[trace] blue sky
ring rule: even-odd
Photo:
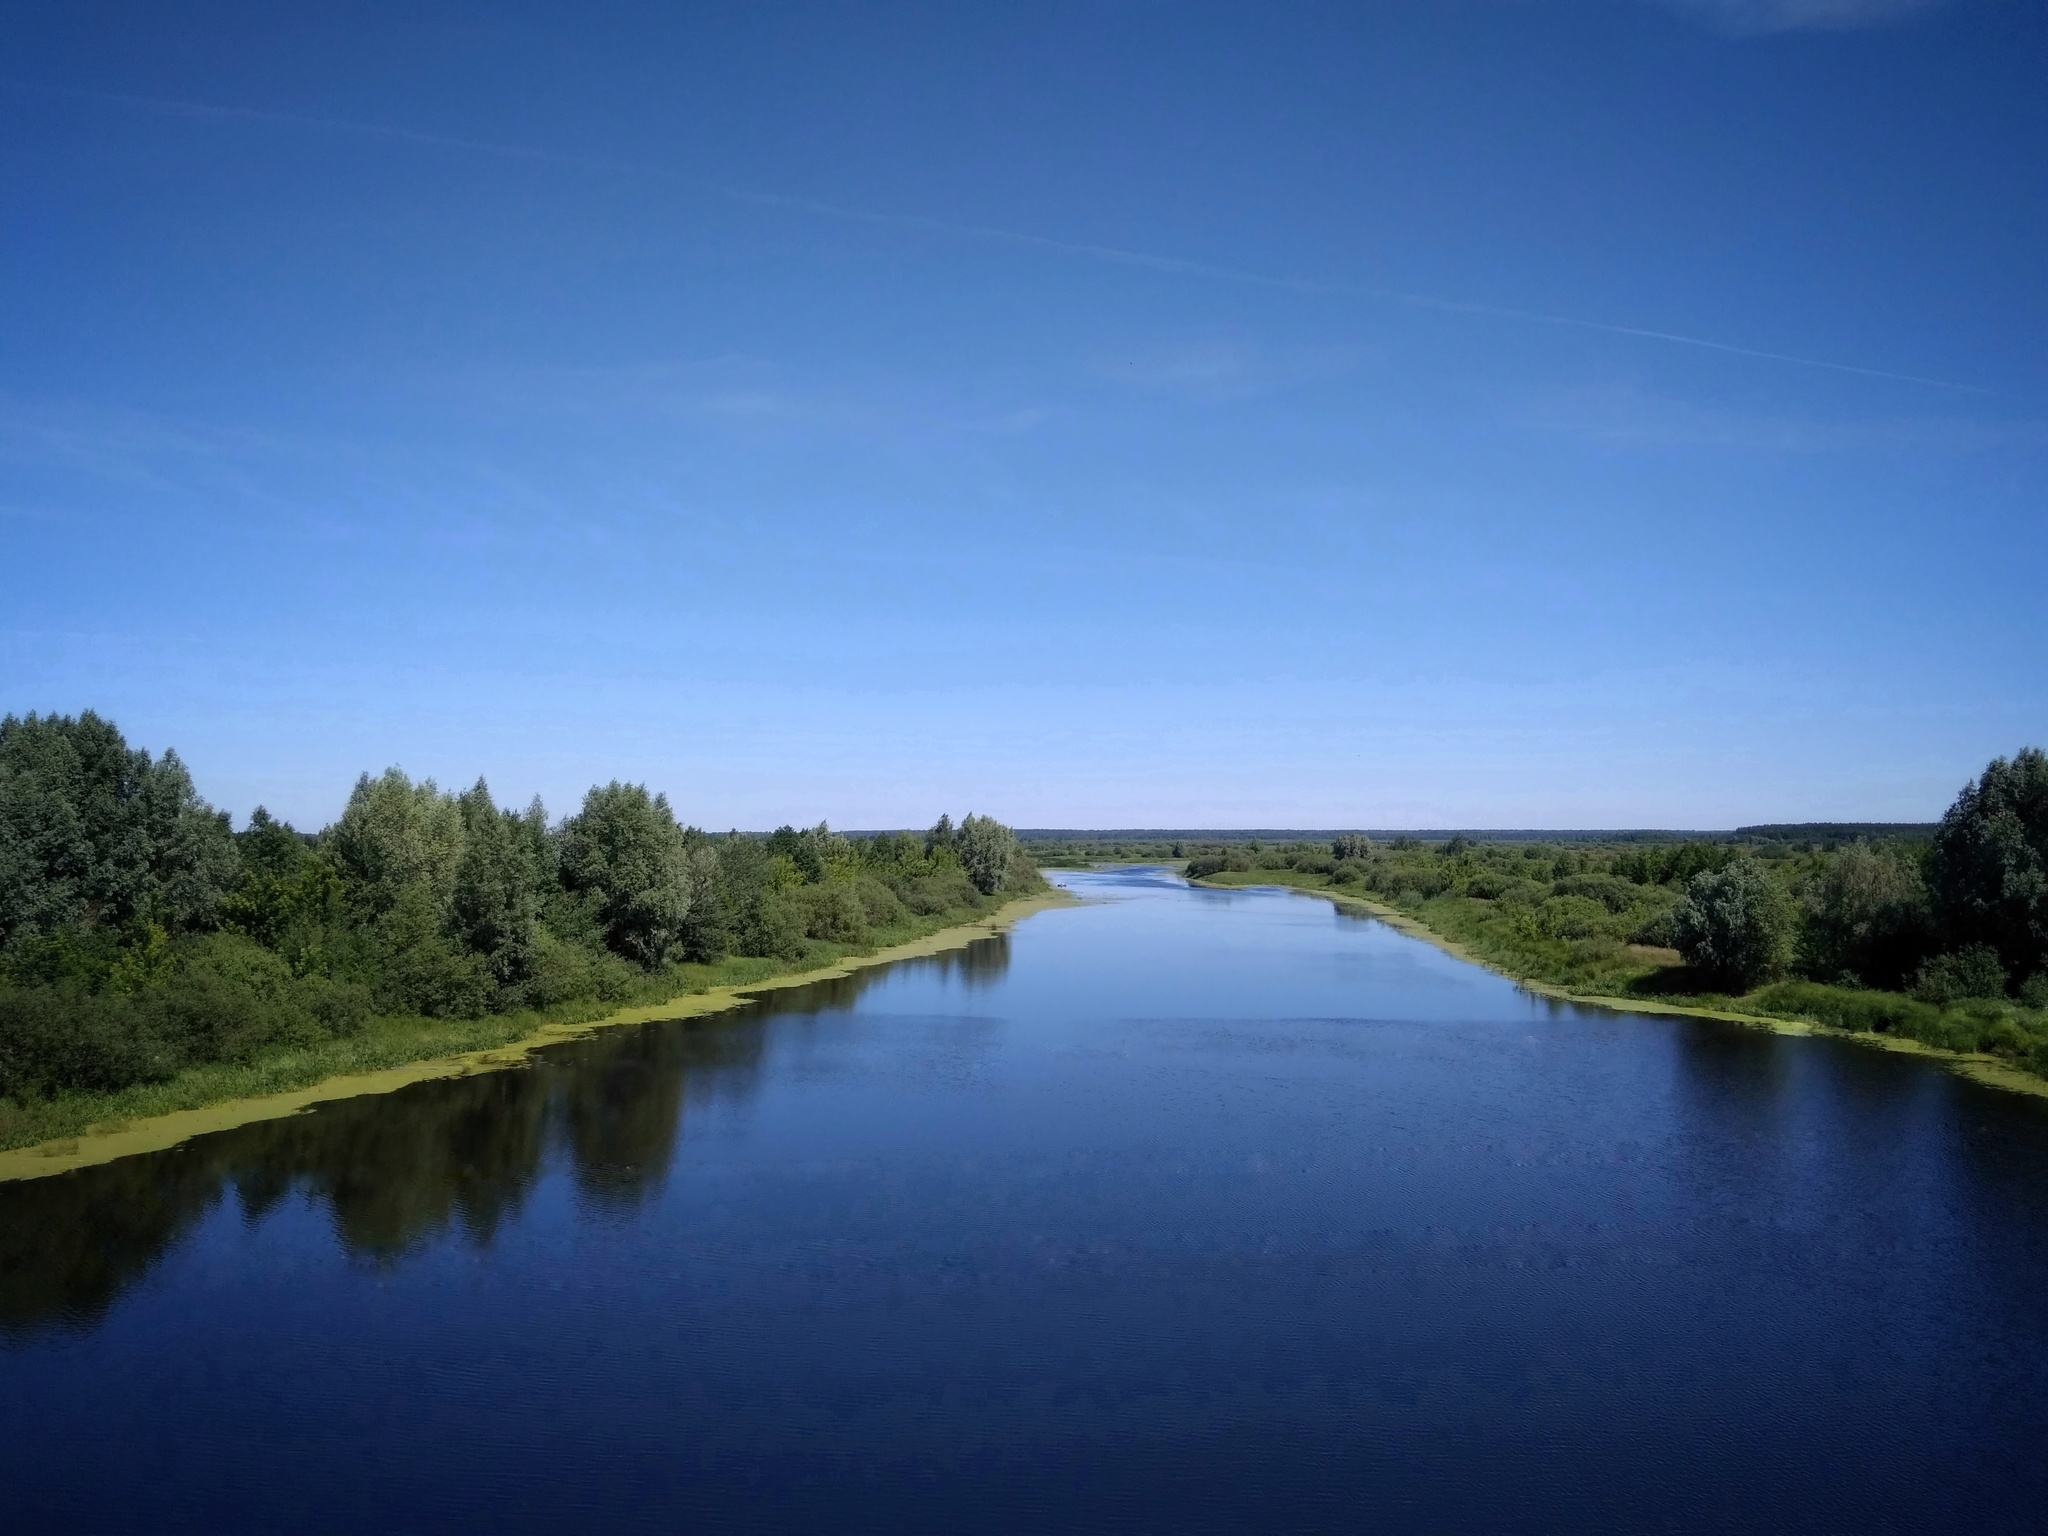
[[[703,825],[902,825],[977,809],[1020,825],[1723,826],[1757,820],[1932,817],[1988,758],[2048,736],[2048,9],[2015,0],[1431,0],[1377,4],[7,6],[0,84],[0,710],[102,709],[153,750],[176,745],[216,804],[323,823],[359,771],[389,764],[567,810],[593,779],[646,779]]]

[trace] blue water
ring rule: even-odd
[[[1116,1530],[1199,1531],[2040,1531],[2048,1517],[2048,1117],[2039,1101],[1977,1087],[1921,1060],[1716,1024],[1562,1008],[1322,901],[1276,892],[1209,893],[1142,871],[1059,877],[1089,899],[958,953],[767,998],[745,1015],[617,1030],[545,1053],[530,1069],[419,1087],[0,1192],[0,1518],[8,1531]]]

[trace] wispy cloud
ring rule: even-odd
[[[1922,415],[1872,420],[1829,420],[1808,415],[1722,409],[1674,399],[1631,385],[1552,391],[1527,402],[1513,413],[1520,426],[1621,450],[1723,449],[1791,455],[1871,454],[1956,455],[2013,451],[2035,454],[2048,449],[2048,423],[2039,419],[1989,420],[1953,415]]]
[[[651,165],[357,121],[201,103],[0,81],[0,86],[21,93],[101,102],[195,119],[276,124],[576,168],[656,178],[728,200],[841,221],[925,232],[950,238],[1005,245],[1161,273],[1312,296],[1361,299],[1440,313],[1586,331],[1789,365],[1948,390],[1990,394],[1980,386],[1908,372],[1801,355],[1651,327],[1443,297],[1391,287],[1260,272],[1176,256],[1058,238],[1004,227],[862,208],[822,200],[731,186]],[[1940,0],[1659,0],[1716,16],[1732,27],[1744,18],[1830,13],[1869,15]],[[1786,21],[1777,27],[1824,24],[1814,21]]]
[[[1913,14],[1945,6],[1950,0],[1655,0],[1664,7],[1695,16],[1716,29],[1735,36],[1758,36],[1801,30],[1849,30],[1889,25]]]
[[[1357,357],[1350,349],[1326,347],[1269,348],[1250,340],[1222,337],[1210,337],[1132,355],[1101,358],[1091,369],[1101,379],[1144,390],[1215,400],[1242,400],[1340,376],[1352,367]]]

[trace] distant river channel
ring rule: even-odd
[[[2032,1532],[2048,1529],[2048,1108],[1909,1057],[1714,1023],[1561,1007],[1383,926],[1284,891],[1195,891],[1161,870],[1058,875],[1083,900],[960,951],[778,994],[724,1017],[623,1027],[545,1051],[523,1069],[410,1087],[0,1192],[0,1522],[13,1532],[938,1532]]]

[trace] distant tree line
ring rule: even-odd
[[[177,754],[133,750],[111,722],[89,713],[0,719],[0,1096],[21,1099],[163,1079],[186,1066],[352,1034],[376,1016],[474,1017],[581,1000],[617,1001],[681,989],[677,967],[748,955],[794,962],[867,946],[951,914],[969,915],[1041,882],[1008,828],[988,817],[942,818],[928,831],[848,839],[826,827],[715,835],[680,823],[664,795],[617,781],[590,789],[576,814],[552,823],[538,799],[521,810],[498,806],[484,781],[456,794],[393,769],[359,778],[338,820],[316,834],[301,833],[259,808],[241,833],[200,797]]]
[[[1686,993],[1747,997],[1759,1008],[1860,1028],[1893,1029],[1957,1049],[1999,1049],[2048,1071],[2048,756],[2031,748],[1991,763],[1932,828],[1872,840],[1851,827],[1763,828],[1759,842],[1485,843],[1461,835],[1434,842],[1346,833],[1325,842],[1188,844],[1190,877],[1268,872],[1291,883],[1354,889],[1412,912],[1514,973],[1589,991]]]

